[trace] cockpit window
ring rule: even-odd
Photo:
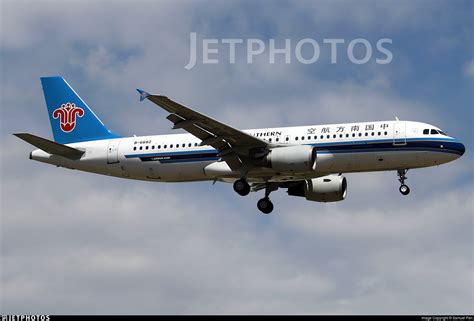
[[[443,131],[434,129],[424,129],[423,132],[424,135],[429,135],[427,134],[435,135],[439,134],[442,135],[447,136]]]

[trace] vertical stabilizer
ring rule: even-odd
[[[67,82],[64,78],[56,76],[57,77],[42,77],[41,81],[55,142],[63,144],[85,141],[118,138],[119,136],[112,133],[107,128]]]

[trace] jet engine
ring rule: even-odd
[[[292,196],[304,196],[307,200],[321,202],[332,202],[344,200],[347,193],[347,182],[345,176],[330,175],[326,176],[303,181],[288,188],[288,194]]]
[[[311,146],[299,145],[301,146],[293,146],[274,148],[263,158],[263,166],[273,168],[275,171],[282,172],[301,173],[315,170],[317,154],[315,148]]]

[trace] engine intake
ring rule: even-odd
[[[304,196],[307,200],[321,202],[332,202],[344,200],[347,193],[347,179],[343,176],[331,175],[307,180],[288,188],[288,194],[292,196]]]
[[[301,173],[315,170],[316,166],[317,153],[315,148],[311,146],[299,145],[301,146],[293,146],[281,147],[272,149],[268,155],[264,159],[264,166],[272,168],[276,171],[281,172]]]

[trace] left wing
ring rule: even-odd
[[[240,168],[243,163],[245,163],[245,159],[255,153],[263,153],[267,144],[266,142],[211,118],[182,105],[164,96],[154,95],[149,94],[139,89],[136,90],[140,93],[140,100],[148,99],[164,109],[171,114],[166,118],[174,124],[173,129],[182,128],[196,137],[202,140],[201,146],[209,145],[218,150],[218,156],[226,162],[232,170],[236,170]]]

